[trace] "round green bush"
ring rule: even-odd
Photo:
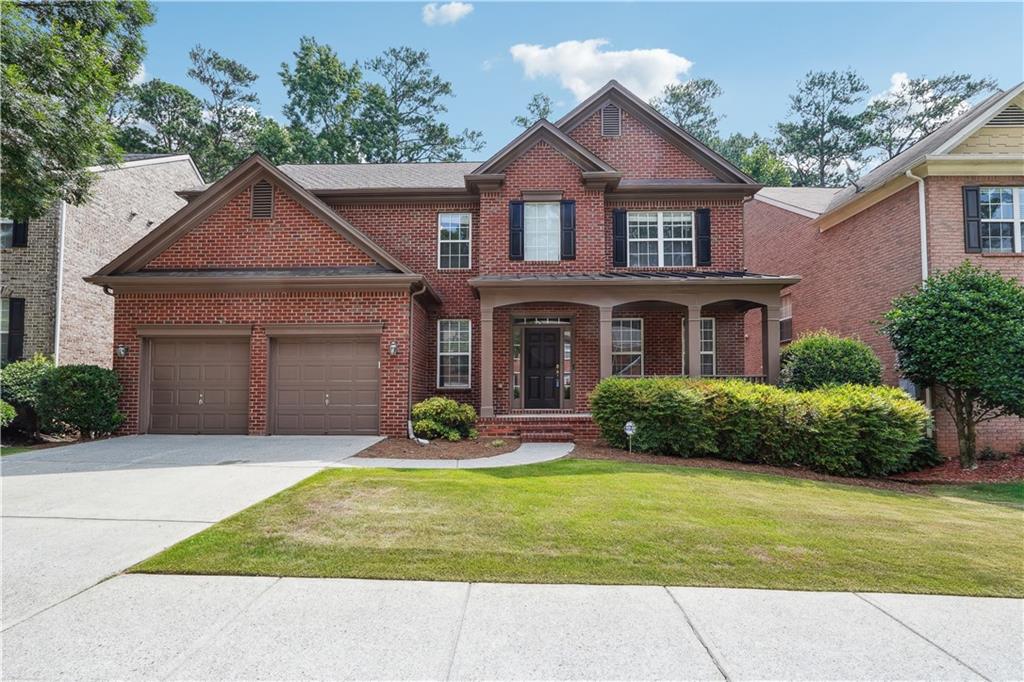
[[[92,365],[62,365],[55,368],[41,379],[38,406],[39,415],[44,423],[64,425],[77,431],[84,439],[111,433],[123,422],[123,415],[116,409],[121,388],[116,374],[111,370]]]
[[[413,431],[419,437],[429,439],[443,438],[450,441],[458,441],[464,438],[476,438],[475,426],[477,415],[472,405],[458,402],[449,398],[433,397],[420,402],[412,407]]]
[[[782,350],[781,357],[780,386],[800,390],[811,390],[825,386],[848,384],[880,385],[882,376],[881,363],[871,348],[861,340],[841,337],[824,330],[803,335]]]
[[[17,420],[16,427],[31,436],[37,435],[40,430],[40,421],[38,415],[38,406],[41,389],[41,380],[54,370],[53,361],[43,354],[36,354],[32,358],[8,364],[0,370],[0,397],[15,408]]]
[[[16,416],[16,411],[14,407],[5,401],[0,400],[0,427],[7,428],[12,423]]]

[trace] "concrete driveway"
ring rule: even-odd
[[[69,598],[186,537],[289,486],[323,468],[337,464],[380,439],[373,437],[146,436],[125,437],[6,456],[0,460],[2,479],[2,626],[4,630]]]

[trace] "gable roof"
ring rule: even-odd
[[[156,256],[222,206],[242,189],[260,178],[268,178],[283,188],[301,205],[382,266],[394,272],[412,274],[410,269],[392,256],[287,175],[279,170],[259,154],[254,154],[173,215],[96,273],[97,277],[137,272]]]
[[[841,191],[840,188],[794,187],[766,187],[757,192],[754,198],[770,205],[810,218],[815,218],[825,211],[836,194]]]
[[[464,176],[479,166],[479,162],[431,162],[423,163],[345,164],[284,164],[277,168],[309,191],[395,189],[465,189]]]
[[[582,123],[607,102],[611,101],[645,123],[669,142],[696,160],[718,178],[725,182],[751,184],[758,184],[728,160],[664,116],[651,106],[613,79],[567,114],[557,121],[555,125],[566,134]]]
[[[962,141],[982,127],[998,114],[1011,100],[1024,91],[1024,81],[1014,87],[993,94],[962,115],[948,122],[901,153],[876,167],[837,193],[829,204],[823,216],[830,214],[857,199],[868,194],[909,171],[932,155],[948,153]]]

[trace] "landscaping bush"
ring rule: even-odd
[[[882,370],[881,363],[870,347],[860,340],[840,337],[825,330],[804,334],[781,351],[780,386],[799,390],[812,390],[823,386],[849,384],[877,385],[881,384]]]
[[[906,471],[919,471],[935,467],[945,463],[947,459],[939,452],[934,438],[926,435],[921,438],[917,449],[912,454]]]
[[[929,419],[926,408],[896,388],[847,385],[808,391],[792,391],[734,380],[691,381],[679,378],[603,379],[591,397],[591,410],[605,440],[612,446],[623,448],[628,444],[622,425],[631,420],[638,426],[632,447],[638,451],[661,454],[708,455],[748,462],[781,465],[799,464],[826,473],[847,476],[880,476],[910,469]]]
[[[433,397],[420,402],[413,406],[412,413],[414,434],[419,437],[430,439],[443,438],[450,441],[458,441],[464,438],[475,438],[477,434],[475,428],[477,415],[472,405],[458,402],[449,398]]]
[[[84,439],[111,433],[123,422],[123,416],[116,407],[121,390],[116,374],[111,370],[92,365],[63,365],[54,368],[41,378],[38,405],[39,415],[44,424],[65,425],[77,431]]]
[[[16,416],[16,411],[14,407],[5,401],[0,400],[0,427],[7,429],[6,428],[12,423]]]
[[[16,411],[15,427],[33,437],[40,432],[40,421],[38,415],[38,408],[41,380],[54,369],[54,364],[47,356],[37,354],[31,358],[6,365],[0,371],[0,395],[4,401],[13,406]]]

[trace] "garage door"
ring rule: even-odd
[[[220,339],[156,338],[151,341],[149,423],[149,433],[206,434],[247,434],[249,358],[249,339]]]
[[[284,338],[275,340],[271,356],[271,409],[273,413],[272,432],[278,434],[378,434],[379,395],[378,377],[379,341],[375,338],[340,339],[332,338],[315,338],[293,339]]]

